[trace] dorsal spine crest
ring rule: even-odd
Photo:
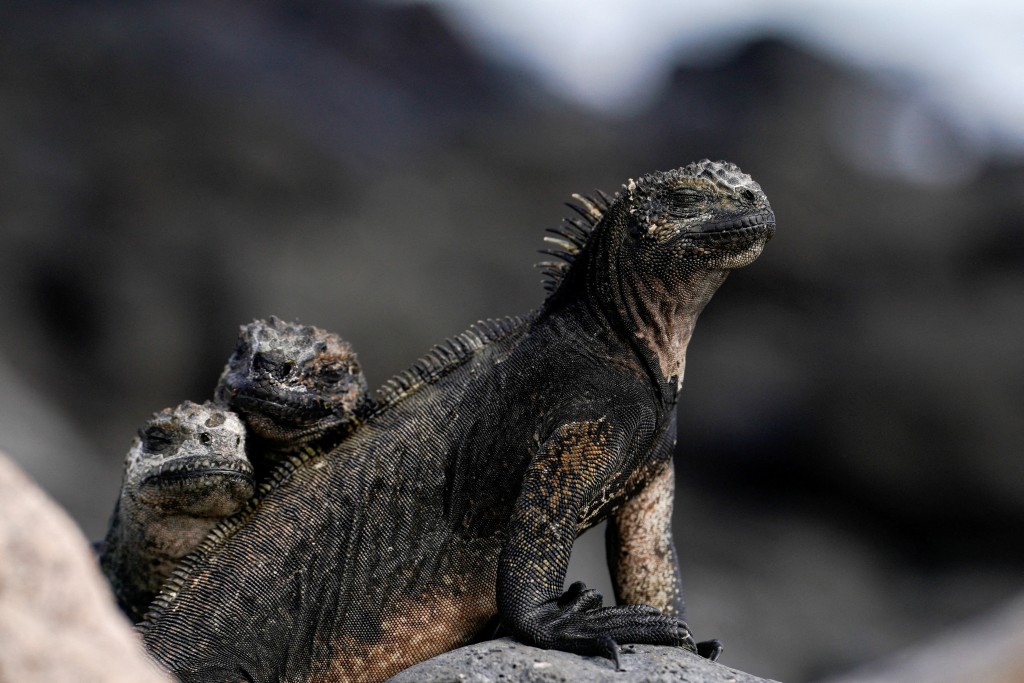
[[[559,227],[545,229],[550,235],[544,235],[544,241],[556,248],[543,248],[538,251],[546,255],[556,257],[558,261],[544,260],[534,266],[541,269],[544,287],[549,293],[553,293],[563,281],[570,267],[576,260],[579,254],[585,247],[594,229],[602,219],[610,206],[618,197],[618,193],[612,196],[595,189],[596,196],[571,195],[574,201],[565,203],[577,216],[565,218]]]
[[[371,413],[375,415],[424,386],[434,382],[446,373],[470,359],[473,354],[488,344],[499,340],[518,330],[527,319],[524,315],[500,319],[479,321],[468,330],[436,345],[409,368],[388,380],[377,392],[374,400],[375,406]]]

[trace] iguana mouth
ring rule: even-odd
[[[244,479],[253,477],[253,469],[249,461],[238,459],[226,459],[202,458],[183,456],[171,460],[159,466],[156,471],[146,476],[141,483],[142,488],[159,482],[182,481],[202,477],[236,477]]]
[[[251,430],[259,437],[272,441],[279,441],[296,442],[311,436],[317,436],[332,428],[347,422],[348,418],[324,413],[324,417],[307,421],[289,420],[280,418],[275,419],[267,413],[248,413],[243,418]]]
[[[260,416],[285,426],[303,426],[317,423],[324,416],[328,415],[331,411],[324,408],[319,401],[309,398],[286,401],[276,400],[263,395],[257,395],[250,393],[237,393],[232,401],[236,406],[247,413],[246,418]]]
[[[686,237],[701,239],[716,239],[729,238],[729,239],[766,236],[769,240],[775,234],[776,226],[774,213],[769,211],[745,216],[728,220],[709,223],[702,226],[699,231],[684,233]]]

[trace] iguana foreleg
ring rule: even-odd
[[[677,557],[672,536],[672,512],[674,488],[674,468],[670,459],[661,471],[635,496],[609,518],[606,530],[606,552],[616,599],[619,604],[649,604],[658,608],[664,613],[683,619],[685,614]]]
[[[508,528],[508,539],[498,564],[497,601],[502,620],[517,638],[540,647],[561,649],[582,654],[607,656],[618,664],[618,643],[683,645],[695,651],[695,645],[684,622],[649,605],[621,605],[603,608],[601,594],[578,581],[562,592],[571,549],[587,506],[599,497],[603,485],[619,466],[619,454],[629,435],[617,434],[605,420],[565,423],[548,438],[527,471]]]
[[[647,485],[609,518],[606,530],[606,545],[607,557],[617,604],[647,604],[659,608],[665,614],[685,620],[685,611],[677,555],[672,535],[672,515],[675,486],[674,468],[670,448],[665,466]],[[717,660],[724,648],[717,639],[697,643],[698,654],[713,661]],[[674,446],[675,439],[673,435],[669,442]],[[675,433],[673,420],[671,431]]]

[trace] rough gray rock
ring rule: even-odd
[[[536,648],[506,638],[466,646],[413,666],[390,679],[389,683],[489,683],[498,681],[540,683],[770,683],[766,680],[711,662],[683,649],[663,646],[629,645],[623,647],[620,657],[622,670],[616,671],[612,662],[600,657],[584,657],[570,653]]]
[[[0,452],[0,681],[14,683],[156,683],[169,681],[145,655],[127,620],[118,612],[86,542],[70,518],[4,455]]]

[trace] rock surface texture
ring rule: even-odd
[[[411,667],[390,679],[390,683],[490,683],[495,681],[541,683],[641,683],[769,683],[769,679],[764,679],[729,668],[702,658],[682,648],[661,646],[629,645],[623,647],[620,657],[622,670],[617,671],[609,660],[602,657],[586,657],[560,651],[539,649],[506,638],[471,645],[444,654]]]
[[[127,620],[119,613],[85,541],[71,519],[34,485],[7,457],[0,452],[0,680],[4,683],[38,683],[58,681],[65,683],[170,683],[146,657]]]

